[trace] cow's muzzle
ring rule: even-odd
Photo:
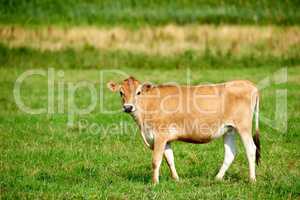
[[[124,112],[129,113],[133,111],[134,110],[134,106],[129,104],[125,104],[124,106],[123,104],[123,108]]]

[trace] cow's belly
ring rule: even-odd
[[[190,143],[199,144],[202,144],[207,143],[211,141],[211,138],[197,138],[185,137],[181,137],[177,139],[180,141],[186,142]]]
[[[195,143],[207,143],[214,139],[218,138],[222,136],[229,131],[231,131],[233,126],[233,125],[225,123],[218,126],[213,126],[203,130],[199,129],[200,130],[185,130],[186,132],[180,135],[179,134],[178,140],[186,142]]]
[[[167,134],[167,138],[171,141],[177,140],[192,143],[196,143],[200,144],[203,143],[207,143],[214,139],[218,138],[225,134],[228,130],[228,124],[220,123],[220,121],[217,122],[203,123],[203,121],[199,121],[199,123],[192,123],[188,122],[184,123],[172,121],[163,126],[159,124],[152,123],[151,127],[149,124],[143,126],[141,133],[143,140],[146,145],[152,149],[154,144],[155,136],[157,134]]]
[[[179,140],[192,143],[205,143],[209,142],[216,131],[218,126],[218,125],[213,124],[201,123],[202,122],[197,123],[197,120],[194,124],[194,122],[189,122],[180,126],[178,132],[178,140]]]
[[[186,132],[179,135],[178,136],[177,140],[186,142],[199,144],[203,143],[207,143],[211,141],[211,134],[207,132],[203,132],[199,131],[197,132]]]

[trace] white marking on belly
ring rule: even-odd
[[[224,123],[226,124],[222,124],[216,132],[216,134],[215,132],[212,136],[212,139],[218,138],[222,136],[226,133],[232,128],[230,127],[234,127],[235,126],[231,123]]]

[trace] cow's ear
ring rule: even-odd
[[[107,87],[113,92],[115,92],[119,90],[119,85],[116,83],[112,81],[110,81],[107,83]]]
[[[148,91],[154,87],[155,86],[151,83],[143,83],[142,90],[143,91],[147,92]]]

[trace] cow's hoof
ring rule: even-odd
[[[216,181],[223,181],[223,177],[217,176],[215,178]]]
[[[255,183],[256,182],[256,178],[250,178],[250,183]]]
[[[171,178],[176,182],[179,182],[179,177],[175,178]]]
[[[158,180],[154,180],[153,178],[152,183],[154,185],[156,185],[160,182]]]
[[[175,181],[179,181],[179,178],[177,174],[176,176],[172,176],[172,179]]]

